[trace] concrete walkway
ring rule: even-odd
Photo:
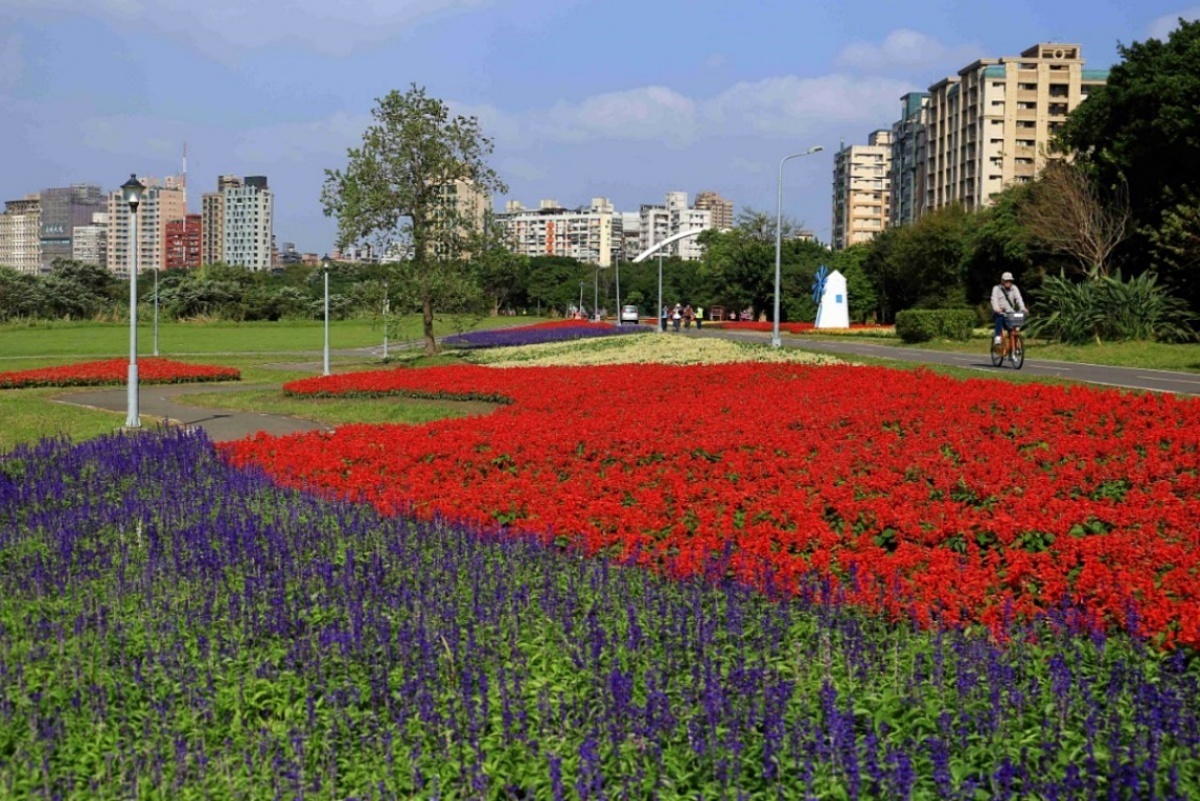
[[[1027,358],[1021,373],[1115,387],[1200,396],[1200,373],[1129,367],[1118,367]],[[1013,370],[1009,366],[993,367],[986,351],[987,343],[981,342],[979,354],[958,353],[875,344],[858,340],[822,340],[786,335],[781,338],[783,346],[830,353],[848,357],[862,356],[950,366],[981,371],[981,377],[1002,375]],[[770,342],[770,335],[753,332],[736,332],[706,331],[701,335],[753,342]]]
[[[171,424],[203,428],[211,440],[219,442],[246,438],[260,431],[275,435],[322,430],[331,430],[328,426],[304,419],[279,415],[195,407],[186,405],[186,395],[195,393],[234,392],[270,388],[278,385],[248,384],[176,384],[172,385],[141,385],[139,399],[139,412],[143,419],[143,426],[148,424],[147,416],[166,421]],[[59,402],[124,413],[128,409],[126,387],[78,392],[57,396],[54,400]]]

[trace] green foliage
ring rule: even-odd
[[[1192,309],[1200,309],[1200,197],[1190,189],[1177,195],[1171,192],[1169,199],[1170,205],[1163,211],[1161,226],[1144,230],[1150,250],[1151,263],[1165,282],[1173,287]]]
[[[960,307],[966,302],[963,271],[968,245],[968,234],[972,219],[960,206],[950,206],[925,215],[915,224],[885,230],[875,239],[870,252],[863,261],[862,266],[877,295],[877,311],[880,322],[892,322],[899,311],[914,308],[936,309]]]
[[[338,246],[374,239],[384,247],[407,241],[410,258],[400,264],[405,274],[400,286],[410,287],[422,313],[427,354],[438,350],[433,332],[434,308],[468,304],[472,298],[467,286],[473,283],[464,259],[478,234],[477,199],[485,205],[491,193],[507,191],[504,184],[484,160],[492,151],[492,141],[483,135],[476,117],[451,116],[448,105],[414,84],[404,94],[394,90],[378,101],[371,114],[375,122],[364,133],[361,147],[349,149],[346,171],[328,169],[321,197],[326,215],[338,218]],[[468,192],[465,198],[458,196],[460,188]],[[473,301],[480,302],[479,292],[474,292]]]
[[[1035,266],[1036,245],[1021,221],[1022,210],[1029,203],[1030,186],[1017,184],[997,195],[992,205],[972,216],[969,230],[965,261],[964,281],[967,303],[974,305],[984,305],[990,302],[991,291],[1003,272],[1013,272],[1023,293],[1035,293],[1041,281],[1041,273]]]
[[[1168,289],[1157,282],[1157,276],[1150,271],[1123,281],[1119,270],[1113,275],[1073,283],[1063,275],[1046,277],[1039,298],[1040,315],[1028,326],[1031,334],[1066,343],[1081,344],[1089,341],[1140,340],[1183,341],[1196,339],[1191,325],[1197,317],[1188,310],[1185,302],[1169,293]]]
[[[895,321],[896,333],[903,341],[913,343],[935,339],[967,340],[979,319],[975,311],[970,309],[944,309],[934,310],[910,309],[896,313]]]
[[[1169,204],[1167,191],[1200,190],[1200,141],[1195,132],[1200,129],[1200,66],[1200,21],[1182,21],[1165,41],[1153,39],[1118,47],[1122,60],[1111,69],[1106,85],[1093,91],[1088,100],[1071,114],[1060,135],[1063,146],[1080,154],[1082,161],[1094,169],[1105,185],[1113,185],[1122,180],[1127,180],[1137,222],[1157,227],[1163,209]]]

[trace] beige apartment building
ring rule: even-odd
[[[852,245],[869,242],[888,226],[890,207],[892,148],[892,130],[881,129],[871,133],[866,145],[841,146],[834,159],[832,243],[833,249],[844,249]]]
[[[496,215],[496,222],[504,228],[512,252],[528,256],[563,256],[604,267],[610,266],[622,243],[622,217],[614,211],[613,204],[606,198],[592,198],[589,206],[572,209],[563,208],[556,200],[541,200],[537,209],[527,208],[517,201],[506,201],[504,212]]]
[[[693,205],[693,209],[710,211],[711,217],[711,226],[719,230],[731,229],[734,224],[734,203],[713,191],[700,191],[696,196]]]
[[[928,212],[957,202],[969,211],[988,205],[994,196],[1011,184],[1032,182],[1050,157],[1050,143],[1070,112],[1086,99],[1091,90],[1107,81],[1107,70],[1087,70],[1078,44],[1042,43],[1025,50],[1020,56],[979,60],[930,87],[926,118],[924,202],[919,211]]]
[[[203,193],[201,209],[201,265],[226,263],[225,238],[225,226],[226,190],[238,189],[243,186],[243,179],[236,175],[223,175],[218,178],[217,192]]]
[[[166,230],[168,221],[183,219],[186,215],[186,201],[182,178],[169,176],[161,181],[156,178],[141,179],[145,189],[137,213],[137,268],[139,275],[148,270],[156,269],[163,270],[167,265]],[[130,226],[131,213],[128,205],[122,197],[122,191],[118,189],[109,194],[108,201],[107,269],[119,277],[128,279],[131,265]]]
[[[40,243],[41,225],[41,207],[39,195],[34,194],[20,200],[6,201],[4,214],[0,214],[0,266],[11,267],[22,273],[37,275],[40,271],[41,253]]]

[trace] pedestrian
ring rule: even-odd
[[[682,312],[684,328],[690,331],[693,322],[695,318],[695,314],[690,304],[686,304]]]
[[[660,314],[660,331],[665,332],[667,329],[667,322],[669,314],[668,306],[663,304]]]
[[[704,312],[703,307],[698,305],[695,309],[695,321],[697,330],[701,330]]]
[[[674,308],[672,315],[673,327],[675,332],[679,332],[682,319],[682,309],[681,305],[677,303]]]

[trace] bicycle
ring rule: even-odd
[[[1021,333],[1021,328],[1025,322],[1025,312],[1013,312],[1006,314],[1007,325],[1002,332],[1002,338],[1000,343],[993,342],[991,349],[991,360],[994,367],[1001,367],[1007,358],[1014,369],[1019,369],[1023,366],[1025,357],[1023,337]]]

